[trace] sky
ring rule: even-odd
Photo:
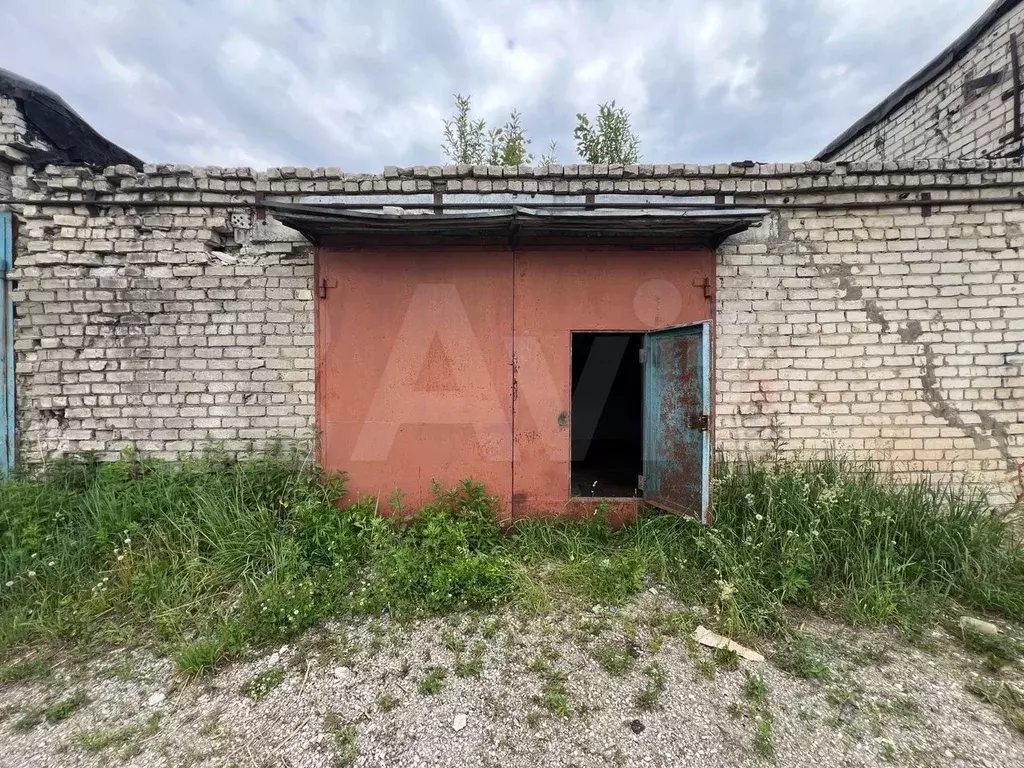
[[[106,137],[148,162],[263,167],[279,165],[335,166],[351,172],[374,172],[388,165],[440,164],[443,121],[453,112],[453,93],[471,95],[476,116],[501,124],[513,108],[520,111],[537,157],[555,140],[558,163],[578,161],[572,135],[578,111],[594,115],[598,104],[613,100],[630,111],[643,162],[806,161],[949,44],[982,13],[991,0],[158,0],[0,0],[0,66],[51,88]]]

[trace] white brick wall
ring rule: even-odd
[[[336,169],[198,169],[149,165],[142,174],[124,165],[98,173],[79,168],[19,169],[13,184],[16,197],[70,200],[65,207],[22,206],[16,260],[16,330],[19,433],[22,457],[31,460],[53,451],[96,450],[108,456],[130,443],[163,456],[198,448],[207,433],[233,447],[260,447],[268,438],[308,436],[313,420],[313,351],[310,247],[288,229],[269,223],[243,221],[257,190],[279,200],[303,194],[464,191],[725,193],[743,201],[820,206],[775,212],[762,228],[733,238],[720,248],[717,307],[717,443],[730,452],[781,450],[808,454],[831,446],[863,458],[885,458],[902,468],[963,472],[1007,496],[1013,489],[1010,468],[1024,457],[1024,233],[1022,204],[988,203],[935,208],[929,217],[909,203],[926,190],[935,198],[993,199],[1022,191],[1024,174],[1019,161],[873,163],[722,166],[718,165],[558,166],[539,169],[447,167],[388,168],[381,176],[344,174]],[[98,207],[77,202],[84,194],[122,201],[126,207]],[[201,205],[215,202],[238,203],[234,212]],[[136,200],[167,201],[157,208],[133,207]]]
[[[1021,60],[1024,66],[1024,4],[1020,4],[1001,19],[947,70],[883,120],[828,156],[829,161],[908,160],[923,158],[979,158],[1002,155],[1009,149],[1018,147],[1021,143],[1009,144],[1000,142],[1001,138],[1011,131],[1013,123],[1013,99],[1002,100],[1002,93],[1012,87],[1009,47],[1011,33],[1017,33]],[[1002,82],[981,91],[974,99],[965,98],[963,86],[966,81],[994,71],[1002,71]]]

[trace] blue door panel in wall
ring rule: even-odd
[[[710,520],[710,473],[711,469],[710,416],[711,359],[710,352],[710,320],[648,333],[645,338],[644,395],[644,498],[649,503],[667,510],[692,515],[706,523]]]

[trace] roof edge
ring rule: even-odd
[[[982,15],[962,34],[926,65],[892,92],[881,102],[832,141],[812,158],[817,161],[827,161],[830,156],[867,130],[882,121],[945,71],[1001,18],[1023,0],[995,0]]]
[[[50,89],[16,73],[0,68],[0,93],[19,102],[19,108],[30,127],[52,147],[51,151],[39,150],[29,155],[24,162],[40,167],[45,164],[68,165],[84,164],[99,167],[122,164],[141,170],[143,166],[142,160],[101,135],[62,98]]]

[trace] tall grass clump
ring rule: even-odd
[[[427,613],[495,606],[511,591],[511,567],[494,552],[500,535],[491,498],[472,482],[442,493],[418,515],[405,521],[380,517],[371,498],[338,508],[345,493],[344,477],[322,472],[301,455],[278,450],[239,461],[214,448],[201,456],[173,463],[143,459],[128,451],[118,461],[102,464],[86,456],[59,460],[40,473],[0,482],[0,652],[35,641],[62,638],[131,641],[155,638],[179,649],[181,665],[198,672],[250,645],[285,638],[326,617],[353,611]]]
[[[696,536],[697,564],[719,575],[722,608],[734,631],[760,631],[777,622],[781,603],[838,609],[847,619],[860,622],[895,622],[910,630],[949,600],[1011,616],[1024,616],[1024,549],[1009,512],[991,508],[977,490],[924,477],[902,482],[869,466],[834,457],[804,462],[723,462],[718,466],[714,494],[715,525]]]
[[[493,609],[513,599],[537,611],[567,600],[612,607],[657,582],[688,602],[705,601],[713,608],[719,628],[739,638],[781,630],[787,604],[840,614],[855,622],[892,622],[912,630],[952,602],[1018,617],[1024,614],[1024,550],[1013,521],[970,490],[924,478],[902,483],[869,467],[833,457],[807,462],[767,461],[721,462],[714,483],[714,524],[706,528],[687,518],[650,511],[618,530],[609,525],[602,508],[588,520],[520,520],[503,529],[497,521],[497,500],[470,480],[450,489],[435,488],[431,502],[407,515],[398,505],[385,517],[376,498],[355,500],[344,507],[345,478],[322,471],[299,453],[278,450],[238,460],[213,447],[202,455],[173,463],[145,459],[131,452],[106,465],[86,456],[58,460],[41,472],[0,481],[0,654],[35,642],[59,639],[162,643],[186,672],[198,674],[250,647],[286,639],[327,617],[358,613],[410,616]]]

